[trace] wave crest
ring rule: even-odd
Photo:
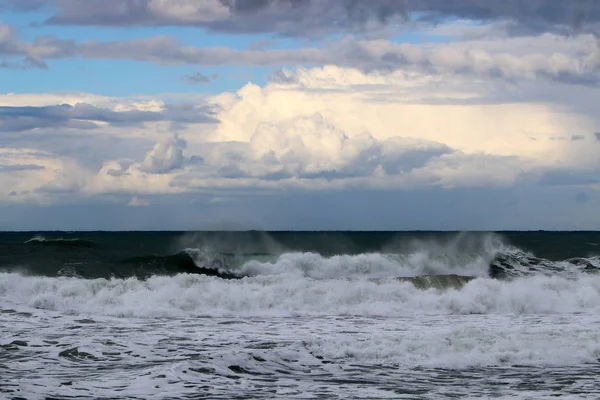
[[[62,238],[48,239],[41,235],[37,235],[24,242],[24,244],[37,245],[53,246],[62,247],[73,247],[88,248],[92,248],[96,246],[96,242],[89,240],[85,240],[77,238],[67,239]]]
[[[582,276],[576,280],[560,277],[533,276],[510,281],[502,281],[486,278],[471,279],[461,290],[432,288],[419,289],[411,282],[394,279],[376,280],[316,280],[309,278],[287,279],[282,276],[262,276],[237,280],[227,280],[199,275],[183,274],[172,277],[152,277],[144,281],[133,278],[125,279],[102,279],[88,280],[73,278],[26,277],[12,273],[0,273],[0,304],[8,308],[12,304],[55,311],[126,317],[176,318],[194,316],[228,317],[273,316],[325,316],[346,315],[369,316],[408,316],[416,314],[444,315],[453,314],[515,314],[600,313],[600,276]]]

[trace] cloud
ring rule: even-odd
[[[527,32],[570,31],[574,30],[583,31],[595,30],[600,19],[600,6],[594,0],[575,0],[531,1],[508,0],[500,2],[471,0],[450,1],[438,0],[410,0],[406,1],[380,0],[361,2],[350,0],[341,0],[334,3],[324,0],[266,0],[262,1],[226,0],[222,2],[227,4],[238,19],[260,21],[264,28],[277,29],[289,34],[307,34],[311,31],[326,31],[366,29],[374,24],[382,24],[404,22],[416,18],[421,21],[434,23],[449,18],[482,21],[508,20],[514,24],[514,33]],[[306,24],[304,30],[301,24]],[[250,22],[245,23],[251,26]]]
[[[78,45],[78,51],[83,57],[93,59],[126,59],[150,62],[165,65],[185,64],[190,65],[257,65],[261,66],[291,64],[324,63],[329,58],[323,50],[309,48],[296,50],[291,49],[275,50],[239,50],[226,47],[198,47],[184,46],[173,37],[165,36],[155,36],[157,37],[138,39],[129,41],[109,42],[85,42]]]
[[[313,66],[326,64],[358,68],[364,71],[381,70],[409,70],[435,74],[452,74],[512,80],[529,79],[548,79],[567,83],[598,84],[600,73],[600,51],[593,36],[585,36],[566,39],[550,35],[537,38],[523,38],[505,42],[500,46],[495,41],[480,41],[476,42],[429,45],[399,44],[384,40],[356,40],[352,38],[345,38],[326,44],[321,48],[278,49],[268,50],[240,50],[223,47],[196,47],[184,46],[172,37],[164,36],[116,42],[86,42],[76,45],[76,53],[87,59],[123,59],[155,63],[161,65],[245,65],[264,66],[297,65]],[[72,53],[54,53],[47,57],[72,57]]]
[[[7,172],[26,171],[43,170],[46,168],[42,165],[32,164],[15,164],[13,165],[0,165],[0,173]]]
[[[512,34],[531,34],[547,32],[557,32],[563,34],[574,32],[597,32],[600,19],[600,6],[595,0],[534,0],[530,1],[508,0],[500,2],[472,0],[447,1],[441,0],[373,0],[369,1],[343,0],[332,2],[328,0],[203,0],[109,0],[83,3],[79,0],[3,0],[4,6],[23,11],[32,11],[47,5],[53,5],[55,14],[47,20],[46,24],[124,26],[172,26],[177,25],[201,27],[219,32],[242,33],[274,33],[296,36],[314,36],[335,33],[368,31],[394,25],[431,24],[451,18],[488,22],[499,21],[509,21]]]
[[[71,40],[60,40],[53,36],[42,36],[38,37],[32,42],[25,42],[17,38],[17,30],[9,25],[0,22],[0,57],[18,58],[23,57],[17,61],[6,61],[2,63],[4,68],[15,68],[19,69],[34,68],[48,69],[45,60],[49,59],[71,57],[76,56],[75,43]]]
[[[367,132],[380,141],[394,136],[413,137],[440,143],[461,151],[528,157],[539,157],[557,153],[559,144],[545,139],[561,134],[572,135],[572,121],[570,115],[558,105],[538,104],[521,99],[515,101],[511,98],[497,97],[496,87],[459,78],[433,77],[424,74],[386,73],[378,72],[365,73],[355,69],[331,66],[297,71],[290,83],[272,82],[264,88],[250,84],[238,91],[235,96],[224,96],[217,117],[221,122],[213,135],[215,140],[249,142],[258,125],[264,122],[278,123],[302,115],[321,114],[325,120],[345,133],[350,138]],[[582,129],[594,129],[593,115],[578,116],[577,122]],[[293,107],[281,107],[281,104],[293,104]],[[539,141],[531,141],[529,137],[537,137]],[[461,86],[467,90],[460,92]]]
[[[167,138],[160,140],[146,156],[140,167],[141,171],[156,174],[164,174],[183,167],[185,160],[183,153],[187,145],[186,141],[175,136],[172,136]]]
[[[97,129],[101,123],[117,126],[136,126],[147,122],[170,121],[178,123],[211,123],[217,121],[210,115],[211,111],[207,108],[203,108],[187,105],[166,105],[163,111],[152,111],[130,110],[116,111],[82,103],[71,106],[67,104],[48,106],[0,106],[0,132],[15,132],[26,131],[43,128],[67,128],[84,130],[89,129]]]
[[[119,26],[146,25],[150,26],[169,25],[195,25],[200,26],[221,20],[229,16],[228,10],[217,0],[192,1],[188,0],[108,0],[101,2],[92,2],[84,4],[77,0],[62,0],[58,8],[59,13],[48,20],[48,24],[81,24]],[[39,4],[39,0],[34,0]]]
[[[596,138],[599,142],[600,140],[600,132],[596,132],[595,135]]]
[[[564,37],[553,34],[503,40],[471,40],[466,42],[420,45],[404,43],[400,44],[385,40],[359,39],[348,37],[325,43],[319,48],[311,47],[292,49],[256,49],[242,50],[224,47],[200,47],[186,46],[172,37],[160,36],[122,41],[103,42],[95,41],[77,42],[48,36],[38,37],[32,42],[25,42],[15,37],[15,30],[7,25],[0,25],[0,56],[22,59],[5,61],[5,67],[25,68],[30,67],[47,68],[47,60],[80,57],[91,59],[135,60],[163,65],[241,65],[264,66],[299,65],[308,66],[326,65],[351,66],[366,72],[376,70],[390,71],[401,70],[422,72],[428,74],[448,74],[514,81],[532,79],[543,79],[573,84],[596,85],[600,80],[600,49],[593,34]],[[205,82],[208,77],[196,72],[185,79],[191,82]]]
[[[185,76],[185,80],[189,83],[198,84],[208,83],[213,80],[215,80],[219,78],[218,74],[212,74],[208,76],[203,74],[200,72],[195,72],[193,73]]]
[[[53,201],[60,191],[64,191],[68,189],[72,191],[81,183],[81,179],[86,173],[84,169],[80,168],[71,160],[66,158],[62,159],[47,152],[24,148],[20,149],[0,148],[0,157],[0,202],[19,203],[48,203]]]
[[[430,159],[454,151],[447,146],[429,141],[403,137],[392,137],[380,141],[367,132],[350,138],[344,132],[325,120],[320,113],[275,122],[263,122],[258,125],[247,143],[232,146],[225,142],[218,146],[204,158],[204,166],[211,166],[219,173],[216,175],[234,179],[251,178],[271,180],[310,179],[338,180],[348,178],[369,177],[375,174],[388,174],[393,175],[407,173],[426,164]]]
[[[551,104],[509,100],[498,94],[494,86],[458,76],[435,76],[414,72],[361,71],[356,68],[326,67],[281,72],[282,79],[274,80],[262,87],[249,83],[235,93],[224,93],[192,102],[165,102],[158,99],[140,101],[100,98],[80,109],[77,100],[94,98],[80,93],[71,99],[73,106],[43,105],[58,99],[51,96],[0,96],[0,102],[38,101],[41,105],[30,108],[16,105],[6,106],[11,117],[35,115],[40,118],[94,123],[96,127],[86,136],[76,129],[69,129],[71,136],[61,136],[61,129],[6,131],[15,155],[26,150],[27,157],[11,155],[0,159],[0,164],[15,169],[30,165],[40,165],[45,169],[5,172],[5,180],[0,183],[6,190],[4,201],[47,201],[66,198],[79,199],[126,197],[201,195],[224,198],[260,194],[287,193],[291,191],[407,190],[516,187],[520,185],[553,187],[571,185],[592,187],[596,181],[582,178],[593,176],[600,167],[594,147],[582,140],[570,140],[580,132],[594,132],[599,126],[594,117]],[[206,110],[211,110],[210,118],[219,122],[205,125]],[[176,120],[182,125],[175,135],[172,129]],[[35,146],[44,151],[38,156],[32,153]],[[153,121],[151,127],[139,121]],[[562,136],[567,140],[551,140]]]

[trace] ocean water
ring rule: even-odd
[[[600,233],[586,232],[471,233],[389,232],[280,232],[249,232],[161,233],[78,233],[72,232],[0,233],[0,398],[13,399],[150,399],[237,399],[276,398],[326,399],[439,399],[460,398],[537,399],[598,399],[600,390]]]

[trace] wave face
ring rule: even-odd
[[[404,315],[419,313],[466,314],[596,312],[600,304],[600,257],[593,253],[600,234],[582,237],[575,234],[511,234],[371,233],[285,233],[240,232],[191,234],[145,233],[111,234],[105,233],[52,236],[0,235],[0,300],[41,309],[118,316],[177,317],[181,316]],[[560,238],[564,243],[562,248],[555,245]]]

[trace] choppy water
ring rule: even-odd
[[[216,249],[215,242],[193,243],[174,234],[159,249],[152,240],[104,234],[74,241],[74,234],[56,234],[60,240],[0,235],[0,362],[0,398],[44,399],[49,398],[223,399],[248,398],[397,398],[420,399],[472,398],[540,399],[549,398],[596,399],[600,397],[600,261],[593,247],[600,234],[562,234],[565,248],[557,248],[558,234],[550,234],[546,240],[539,233],[517,240],[490,234],[450,235],[433,238],[381,235],[356,247],[357,238],[348,233],[345,252],[331,250],[313,234],[305,234],[305,240],[281,240],[276,234],[258,242],[225,241],[244,250]]]

